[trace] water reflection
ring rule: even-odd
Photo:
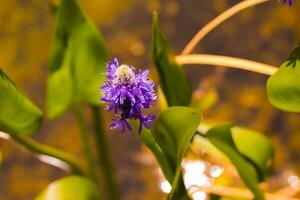
[[[208,198],[208,196],[205,192],[201,191],[201,188],[206,187],[208,187],[212,185],[215,179],[222,175],[224,168],[220,166],[216,165],[213,165],[206,161],[202,160],[194,160],[185,158],[182,162],[183,177],[185,186],[188,192],[194,200],[204,200]],[[159,174],[160,178],[159,182],[159,186],[162,192],[166,193],[170,192],[172,188],[168,181],[164,179],[161,170],[159,170]]]

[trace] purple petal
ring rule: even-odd
[[[123,133],[126,131],[127,128],[130,132],[132,131],[132,127],[130,125],[127,121],[126,119],[123,118],[119,119],[113,119],[111,124],[110,127],[112,129],[118,128],[118,126],[122,134]]]
[[[156,119],[157,118],[153,115],[149,115],[145,117],[141,116],[140,119],[140,123],[138,131],[140,134],[142,130],[142,124],[145,128],[149,129],[151,128],[152,122],[152,121]]]

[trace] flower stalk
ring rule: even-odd
[[[91,179],[95,181],[96,183],[96,176],[94,164],[94,161],[92,153],[90,146],[88,135],[88,131],[86,126],[84,122],[82,111],[79,103],[74,105],[75,113],[76,117],[78,126],[79,126],[81,139],[83,147],[83,148],[88,165],[88,173]]]
[[[105,178],[106,182],[106,188],[108,192],[110,199],[115,200],[119,200],[120,198],[118,187],[112,162],[110,158],[109,150],[106,137],[105,135],[105,131],[102,124],[103,120],[102,114],[98,106],[91,106],[92,113],[93,117],[94,128],[96,141],[96,146],[98,153],[98,161],[102,168],[103,174]]]
[[[68,165],[72,173],[80,175],[84,175],[85,174],[81,168],[79,163],[80,163],[75,157],[67,153],[52,147],[46,146],[48,145],[41,144],[26,136],[24,136],[16,134],[12,134],[11,133],[10,138],[17,143],[20,144],[28,150],[34,153],[39,154],[46,155],[55,158],[64,162]]]
[[[160,147],[155,140],[151,132],[146,130],[147,131],[142,131],[142,133],[138,135],[141,140],[149,149],[155,156],[157,160],[157,161],[162,169],[162,171],[166,179],[171,183],[174,177],[172,168],[167,160],[165,155]]]

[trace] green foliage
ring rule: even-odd
[[[239,174],[248,188],[252,191],[256,199],[260,200],[264,198],[262,191],[256,186],[260,179],[260,176],[257,169],[255,165],[248,161],[248,159],[252,159],[256,156],[260,156],[260,154],[256,155],[253,153],[258,153],[254,149],[258,146],[264,146],[261,144],[255,144],[255,146],[252,146],[252,152],[250,151],[251,149],[252,142],[250,142],[251,138],[257,140],[257,136],[252,136],[248,138],[247,135],[249,136],[249,132],[238,132],[233,134],[231,130],[231,125],[220,125],[209,129],[205,136],[209,139],[209,141],[227,156],[231,161],[236,168]],[[256,161],[253,163],[259,163],[259,164],[263,163],[265,156],[264,152],[261,159],[254,159]],[[258,151],[259,153],[263,152]],[[242,145],[245,144],[245,146]]]
[[[107,59],[107,55],[104,44],[103,38],[97,29],[81,10],[74,0],[62,0],[56,10],[56,28],[50,68],[50,73],[48,81],[47,96],[47,103],[48,117],[53,118],[57,117],[60,115],[74,103],[80,101],[84,101],[90,104],[95,105],[99,104],[100,92],[97,92],[99,87],[103,82],[105,78],[102,74],[105,70],[105,63]]]
[[[19,91],[14,84],[0,68],[0,130],[6,132],[10,134],[25,134],[34,133],[41,126],[42,116],[42,111],[33,103],[20,91]]]
[[[174,171],[171,167],[168,161],[166,156],[161,148],[156,141],[153,135],[150,131],[150,130],[144,128],[140,134],[139,133],[139,137],[141,140],[149,149],[154,155],[156,158],[157,162],[158,162],[163,173],[167,180],[171,183],[172,183],[174,176]],[[137,123],[130,123],[135,125],[133,126],[136,128],[138,127]]]
[[[256,192],[255,183],[265,180],[268,176],[270,172],[272,165],[271,166],[274,156],[274,150],[272,145],[268,138],[263,135],[262,134],[252,130],[236,126],[232,127],[229,125],[220,125],[222,126],[215,125],[208,123],[204,122],[198,127],[198,131],[203,135],[216,147],[228,157],[236,167],[241,177],[249,188],[253,188]],[[212,151],[215,156],[219,152]],[[247,176],[247,173],[253,174],[251,176]],[[203,142],[201,145],[205,145]],[[249,187],[249,184],[253,186]],[[251,179],[253,179],[251,184]]]
[[[50,184],[35,200],[76,200],[100,200],[102,199],[98,189],[94,183],[88,179],[83,177],[77,176],[69,176],[64,178],[63,178],[56,181]]]
[[[166,97],[169,106],[187,106],[190,104],[191,96],[191,89],[188,83],[187,79],[181,66],[176,63],[172,52],[166,39],[162,33],[158,21],[158,17],[155,12],[153,16],[152,33],[152,60],[155,65],[158,72],[162,89]]]
[[[271,104],[280,109],[285,111],[294,112],[300,112],[300,46],[298,46],[293,52],[287,61],[283,63],[277,72],[268,79],[267,84],[267,92],[269,100]]]
[[[268,176],[271,170],[273,162],[274,154],[274,149],[272,144],[270,140],[265,136],[261,133],[245,128],[237,126],[234,126],[230,129],[232,138],[234,142],[235,146],[242,155],[256,167],[259,177],[260,181],[265,180]],[[207,151],[208,151],[215,156],[222,157],[219,151],[212,146],[205,138],[199,135],[199,139],[197,136],[195,142],[202,146]],[[201,135],[205,135],[212,127],[217,126],[217,124],[205,122],[202,122],[198,129],[198,130]]]
[[[173,171],[174,177],[172,181],[172,187],[173,189],[168,199],[178,199],[183,198],[186,194],[185,188],[182,180],[181,173],[181,162],[196,131],[200,123],[201,116],[202,115],[195,110],[187,107],[171,107],[160,114],[154,126],[153,134],[156,141],[162,150]]]
[[[274,150],[272,144],[269,139],[260,133],[249,129],[238,127],[231,127],[231,135],[235,145],[239,152],[250,161],[254,164],[257,170],[259,177],[259,181],[264,181],[269,175],[272,167],[272,163],[274,158]]]

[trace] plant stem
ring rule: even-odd
[[[83,175],[84,173],[80,166],[79,162],[76,158],[71,155],[67,153],[49,146],[41,144],[28,137],[20,135],[15,134],[11,134],[10,136],[14,141],[23,146],[27,149],[35,153],[46,155],[60,160],[68,164],[72,172],[76,174]]]
[[[181,54],[184,55],[189,54],[195,47],[208,33],[214,29],[223,22],[225,21],[239,12],[245,9],[264,2],[271,1],[269,0],[244,0],[230,8],[218,16],[206,25],[201,29],[198,32],[186,46],[182,52]]]
[[[88,135],[88,131],[86,126],[85,125],[83,116],[81,108],[79,104],[75,104],[74,106],[77,122],[80,129],[80,134],[84,152],[87,160],[88,165],[88,169],[89,175],[92,180],[96,181],[96,175],[95,170],[93,157],[92,152],[90,146]]]
[[[99,162],[102,168],[106,181],[106,186],[111,200],[116,200],[120,199],[119,191],[118,190],[117,183],[113,166],[111,161],[106,138],[104,129],[102,124],[103,120],[102,118],[102,114],[98,106],[92,106],[93,117],[94,121],[94,125],[96,141],[97,151],[98,149]]]
[[[161,168],[163,173],[166,178],[170,183],[170,185],[173,181],[174,176],[173,173],[176,173],[172,169],[163,152],[159,145],[157,144],[153,136],[150,131],[146,130],[143,130],[142,133],[139,134],[139,137],[142,141],[151,151],[155,156]]]
[[[255,72],[267,75],[272,75],[279,69],[273,66],[253,61],[249,60],[231,57],[215,55],[203,54],[194,54],[192,55],[182,55],[176,56],[176,61],[180,64],[198,64],[213,65],[217,65],[227,67],[236,68]]]

